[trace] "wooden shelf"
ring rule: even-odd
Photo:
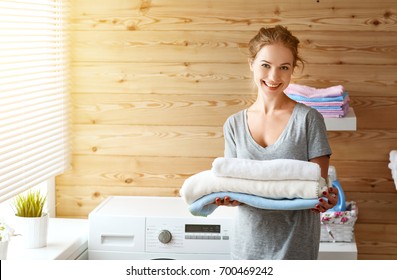
[[[350,107],[348,112],[346,116],[341,118],[324,118],[326,126],[328,131],[353,131],[357,129],[357,123],[356,116],[354,110]]]

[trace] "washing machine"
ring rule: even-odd
[[[179,197],[114,196],[113,196],[106,199],[91,212],[88,217],[89,226],[88,243],[88,260],[118,260],[173,259],[188,260],[197,259],[207,260],[216,259],[230,259],[230,241],[233,224],[233,217],[236,207],[220,207],[208,217],[201,217],[193,216],[188,210],[188,205]]]

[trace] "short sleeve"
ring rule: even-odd
[[[326,155],[330,156],[333,153],[329,144],[328,139],[326,127],[323,116],[315,109],[311,109],[307,115],[307,134],[308,156],[309,160],[318,157]]]
[[[224,124],[223,128],[224,136],[224,157],[229,158],[233,158],[237,157],[236,149],[235,134],[235,130],[232,124],[232,119],[233,118],[229,117]]]

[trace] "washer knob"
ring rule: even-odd
[[[170,231],[166,230],[162,230],[159,234],[158,236],[158,240],[162,243],[165,244],[169,243],[172,239],[172,235]]]

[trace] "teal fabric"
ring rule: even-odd
[[[247,205],[257,208],[261,209],[278,210],[301,210],[315,208],[315,206],[318,202],[318,199],[303,199],[299,198],[293,199],[271,199],[267,198],[243,193],[229,192],[216,192],[204,196],[197,200],[189,206],[189,210],[193,215],[198,216],[207,216],[211,214],[215,211],[218,206],[214,203],[216,198],[223,198],[227,196],[232,200],[236,200]]]

